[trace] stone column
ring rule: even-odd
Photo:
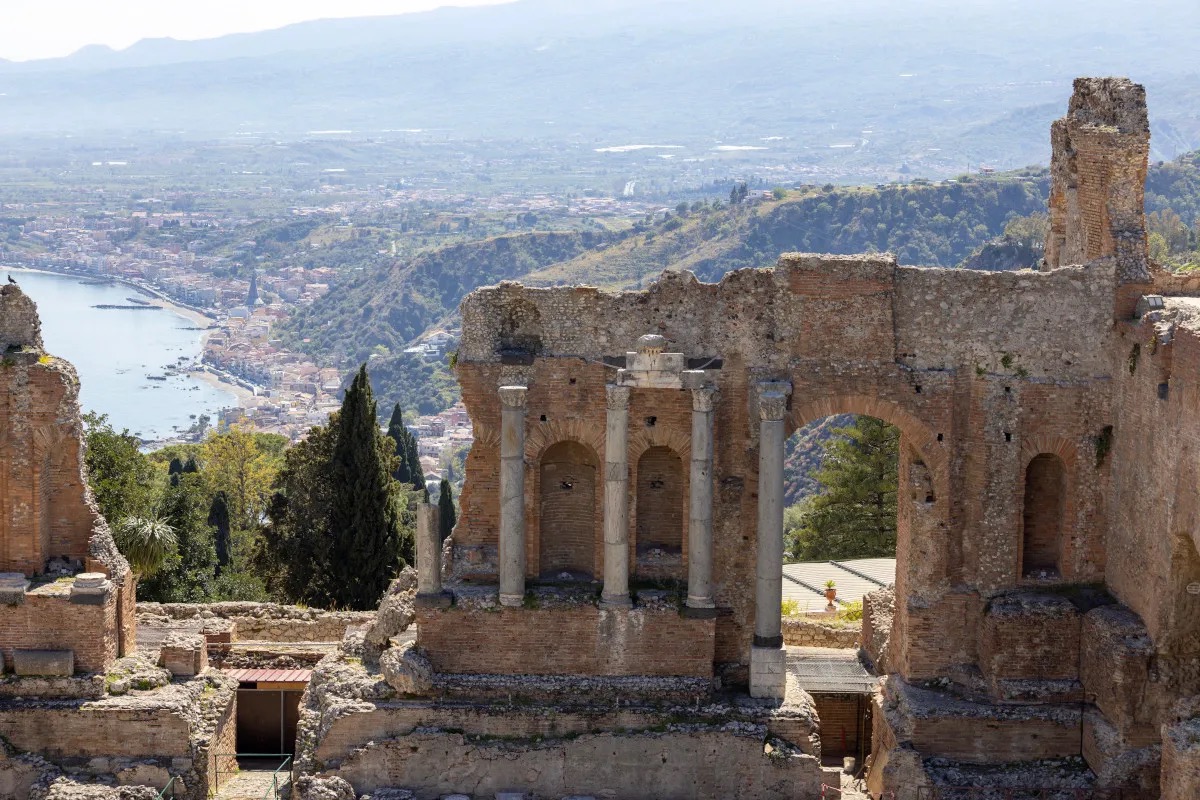
[[[629,504],[627,439],[630,387],[609,384],[606,388],[607,420],[605,447],[604,542],[603,583],[602,602],[609,606],[631,606],[628,587],[629,567]]]
[[[750,692],[753,697],[783,698],[786,684],[786,653],[782,646],[781,617],[782,598],[784,459],[786,405],[791,389],[790,384],[783,382],[763,382],[758,385],[760,420],[757,538],[756,601],[755,628],[751,658]]]
[[[715,605],[712,588],[713,544],[712,491],[713,439],[713,411],[716,388],[706,385],[697,385],[692,390],[693,403],[689,487],[688,590],[685,615],[691,617],[715,617]]]
[[[524,496],[525,468],[524,452],[525,440],[526,386],[503,386],[498,390],[502,404],[502,418],[500,451],[501,461],[499,487],[500,493],[499,568],[499,600],[502,605],[520,607],[524,602],[526,569]]]
[[[442,545],[439,527],[439,507],[430,503],[422,503],[417,506],[416,556],[418,579],[416,604],[422,606],[444,607],[449,605],[449,596],[442,591],[441,576],[441,559]]]

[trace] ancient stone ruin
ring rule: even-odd
[[[232,751],[233,691],[227,679],[202,669],[205,641],[179,641],[166,657],[189,668],[164,669],[142,649],[137,653],[134,578],[96,507],[82,471],[82,430],[78,402],[78,380],[71,365],[44,352],[35,305],[15,284],[0,288],[0,604],[0,644],[4,674],[0,676],[0,797],[19,800],[74,797],[153,798],[175,776],[179,797],[204,798],[219,765],[216,753]]]
[[[644,291],[606,292],[591,287],[529,288],[511,282],[473,292],[461,305],[464,332],[456,368],[476,434],[455,532],[442,544],[433,506],[420,508],[417,565],[394,582],[373,620],[330,622],[346,638],[316,666],[301,705],[293,798],[589,797],[647,800],[818,798],[839,770],[822,765],[822,714],[791,668],[781,620],[783,472],[785,440],[805,423],[839,413],[872,414],[901,430],[896,586],[867,598],[860,643],[882,678],[872,700],[868,789],[893,800],[1005,797],[1005,789],[1034,789],[1044,798],[1200,797],[1200,279],[1170,275],[1148,260],[1142,199],[1149,139],[1144,90],[1126,79],[1078,79],[1066,118],[1054,124],[1048,255],[1040,271],[984,272],[901,266],[890,256],[783,255],[775,268],[736,270],[715,285],[670,272]],[[0,700],[0,780],[28,788],[37,769],[93,771],[135,754],[153,767],[187,769],[188,797],[202,798],[236,703],[207,662],[231,615],[286,639],[294,630],[281,611],[146,608],[147,627],[194,621],[201,636],[173,629],[159,647],[161,687],[48,702],[63,687],[21,672],[32,650],[52,672],[71,654],[75,683],[109,671],[133,634],[127,573],[80,481],[78,421],[70,368],[42,354],[31,303],[7,288],[0,323],[6,357],[1,383],[0,546],[10,604],[0,610],[7,675]],[[24,616],[34,602],[73,611],[47,626]],[[112,605],[103,622],[72,629],[76,615]],[[167,729],[193,744],[173,763]],[[111,632],[111,643],[90,651],[92,637]],[[74,581],[45,581],[57,568]]]
[[[1200,593],[1197,450],[1200,445],[1200,300],[1200,283],[1169,275],[1148,261],[1142,202],[1149,136],[1143,88],[1124,79],[1080,79],[1065,118],[1054,124],[1050,236],[1042,270],[994,273],[901,266],[890,256],[782,255],[776,268],[739,270],[710,285],[687,273],[667,273],[647,290],[613,293],[588,287],[530,288],[512,282],[476,291],[465,300],[457,372],[476,431],[458,525],[443,550],[432,538],[420,549],[414,644],[393,639],[378,668],[338,660],[309,698],[301,770],[364,793],[399,785],[427,798],[455,790],[482,797],[505,791],[643,798],[816,798],[822,781],[820,723],[811,699],[790,676],[780,622],[784,442],[800,425],[836,413],[872,414],[901,429],[899,540],[894,612],[869,607],[862,639],[885,676],[874,700],[870,790],[909,800],[936,786],[1120,789],[1177,800],[1197,796]]]

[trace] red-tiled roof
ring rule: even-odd
[[[223,669],[225,674],[241,682],[307,683],[311,679],[312,670],[280,669]]]

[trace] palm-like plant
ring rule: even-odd
[[[167,522],[156,516],[141,517],[131,516],[124,519],[116,526],[115,539],[118,548],[129,562],[132,569],[139,577],[152,574],[160,568],[177,546],[177,539],[175,531]]]

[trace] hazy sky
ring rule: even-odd
[[[104,44],[120,49],[147,37],[171,37],[181,39],[203,39],[230,33],[270,29],[310,19],[394,14],[426,10],[441,6],[468,6],[493,4],[504,0],[0,0],[0,59],[21,60],[67,55],[87,44]]]

